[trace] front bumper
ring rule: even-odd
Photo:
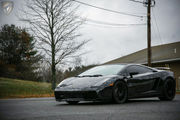
[[[112,100],[112,87],[107,87],[109,88],[106,88],[102,90],[98,91],[99,90],[89,90],[83,91],[81,90],[77,91],[79,90],[71,91],[67,91],[55,90],[54,92],[56,100],[57,101],[107,101]]]
[[[56,100],[59,101],[95,101],[100,99],[96,91],[56,91],[54,92]]]

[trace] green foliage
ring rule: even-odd
[[[38,62],[42,57],[38,54],[36,50],[34,50],[35,42],[34,38],[24,29],[19,28],[14,25],[8,26],[10,25],[5,25],[1,27],[0,32],[0,77],[4,77],[17,78],[31,80],[37,79],[36,76],[35,72],[34,72],[37,68],[36,64],[38,63]]]
[[[4,78],[0,78],[0,98],[21,97],[37,97],[46,96],[50,96],[54,93],[53,92],[51,89],[51,84],[49,83],[35,82],[31,81],[27,81],[15,79]]]

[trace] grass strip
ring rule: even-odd
[[[37,82],[21,80],[16,79],[2,78],[0,76],[0,98],[19,98],[36,97],[50,97],[54,96],[53,94],[53,90],[51,88],[51,84],[49,83],[41,82]]]

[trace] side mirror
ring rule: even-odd
[[[137,72],[133,72],[129,73],[131,78],[133,78],[133,74],[134,75],[140,74]]]

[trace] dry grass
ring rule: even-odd
[[[0,78],[0,99],[5,98],[20,98],[37,97],[50,97],[54,96],[53,91],[52,89],[51,91],[51,84],[47,83],[36,82],[20,80],[16,79],[2,78]]]

